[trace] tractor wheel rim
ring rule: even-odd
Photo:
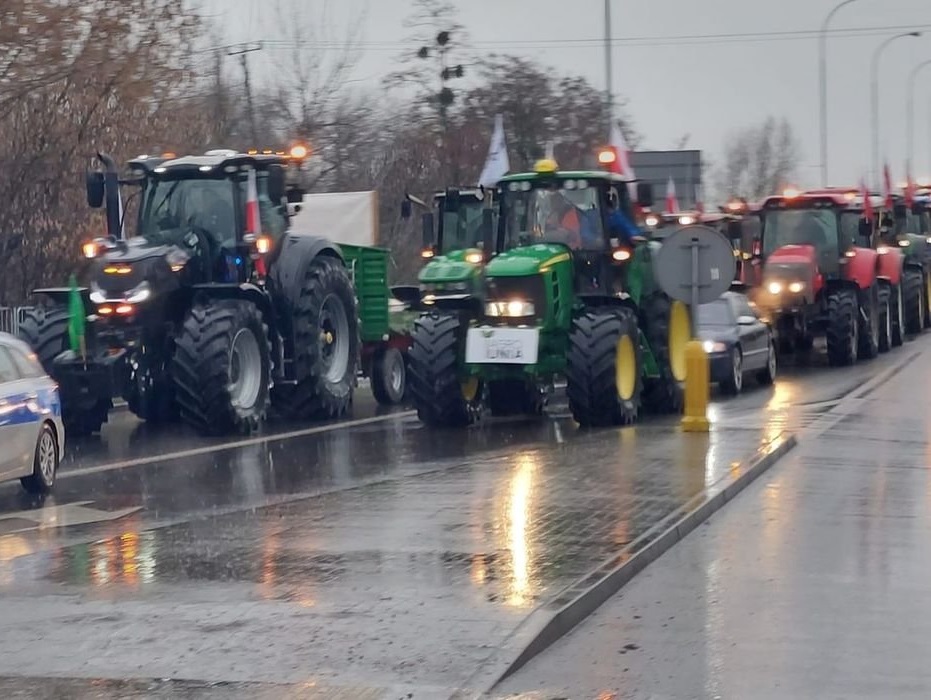
[[[734,352],[732,365],[734,386],[739,392],[742,387],[742,365],[741,354],[736,351]]]
[[[341,300],[336,296],[331,294],[326,297],[321,308],[320,321],[320,332],[321,354],[324,365],[324,378],[331,383],[336,383],[344,379],[347,373],[350,355],[349,323],[345,307]]]
[[[685,348],[691,337],[691,326],[688,309],[681,301],[673,301],[670,310],[668,338],[669,344],[669,359],[671,371],[675,380],[680,382],[685,380],[686,372]]]
[[[250,409],[257,403],[261,389],[262,361],[258,341],[254,333],[248,329],[240,329],[235,335],[231,346],[229,359],[230,375],[229,393],[231,402],[234,407],[242,409]]]
[[[393,393],[398,394],[401,392],[403,383],[403,362],[399,361],[396,358],[389,369],[388,380],[389,386]]]
[[[616,388],[619,398],[624,401],[632,399],[635,391],[637,375],[636,368],[636,358],[633,343],[629,335],[623,335],[616,345],[615,370],[615,376]]]
[[[467,402],[471,403],[475,401],[477,397],[479,389],[479,381],[477,377],[471,377],[460,382],[461,392],[463,397]]]
[[[45,483],[50,485],[54,479],[56,468],[56,452],[54,439],[48,430],[44,430],[40,438],[38,454],[39,467],[41,475]]]

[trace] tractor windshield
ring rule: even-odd
[[[173,179],[157,180],[153,179],[148,184],[139,214],[139,235],[154,243],[191,246],[189,241],[196,241],[198,235],[207,234],[215,245],[232,248],[235,244],[237,227],[232,183],[228,180],[218,179]],[[193,232],[196,238],[189,238]]]
[[[505,239],[507,247],[546,242],[563,243],[574,249],[602,250],[604,246],[601,211],[599,204],[599,189],[585,180],[565,180],[541,185],[530,181],[512,182],[502,193],[505,218]]]
[[[831,209],[786,209],[766,212],[763,221],[763,253],[766,257],[783,246],[792,245],[813,245],[817,251],[820,264],[835,264],[841,253],[841,246],[839,238],[839,224],[837,212]]]
[[[446,211],[441,202],[440,205],[441,213],[440,252],[444,253],[454,250],[461,250],[476,247],[482,240],[482,213],[484,206],[484,201],[462,197],[456,211]]]

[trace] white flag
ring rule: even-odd
[[[508,172],[510,168],[502,116],[498,114],[495,119],[495,125],[487,158],[478,182],[479,186],[494,187],[501,178]]]

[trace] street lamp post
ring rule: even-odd
[[[931,65],[931,60],[927,60],[915,66],[911,72],[908,84],[907,107],[907,156],[908,176],[912,176],[912,160],[914,151],[915,93],[915,85],[918,74],[927,66]]]
[[[828,186],[828,138],[827,115],[827,71],[826,52],[827,32],[830,22],[840,9],[857,0],[843,0],[830,11],[822,24],[819,41],[820,102],[821,166],[822,186]]]
[[[871,66],[871,92],[872,114],[872,160],[873,182],[874,186],[879,187],[879,107],[878,84],[879,61],[882,53],[890,44],[898,39],[910,37],[920,37],[922,32],[914,31],[895,35],[888,38],[878,46],[873,55]]]
[[[612,44],[611,46],[612,38],[610,0],[604,0],[604,29],[606,86],[605,97],[608,127],[608,134],[613,124],[613,95]]]

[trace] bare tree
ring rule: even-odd
[[[755,200],[777,192],[786,186],[794,175],[799,163],[800,145],[792,126],[785,118],[779,119],[770,116],[761,124],[734,132],[730,138],[724,154],[724,162],[716,178],[719,194],[722,198],[739,197]]]

